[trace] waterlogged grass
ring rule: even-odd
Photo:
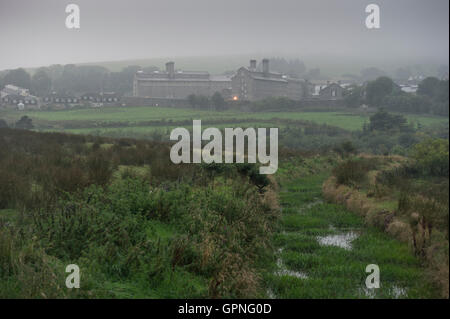
[[[321,186],[327,174],[316,174],[296,179],[282,180],[283,189],[280,193],[280,201],[283,207],[282,229],[274,238],[274,243],[284,266],[289,270],[306,274],[307,278],[297,278],[293,276],[276,274],[276,271],[265,276],[268,288],[277,298],[431,298],[438,297],[438,293],[425,279],[425,275],[418,259],[414,257],[408,245],[391,238],[380,230],[366,227],[361,217],[348,211],[339,205],[325,203],[321,201]],[[348,249],[333,245],[323,245],[318,241],[318,237],[347,234],[350,232],[355,235]],[[366,289],[365,281],[368,274],[364,271],[369,264],[379,265],[381,289]]]

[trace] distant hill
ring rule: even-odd
[[[254,56],[219,56],[203,57],[199,56],[197,57],[165,57],[145,59],[114,61],[96,62],[79,64],[82,65],[97,65],[105,67],[112,71],[119,71],[123,68],[130,65],[138,65],[142,67],[155,66],[163,69],[166,62],[175,60],[177,69],[187,70],[206,71],[210,72],[212,74],[220,74],[231,70],[235,70],[240,67],[248,64],[248,61]]]

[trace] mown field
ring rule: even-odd
[[[371,114],[352,111],[322,112],[243,112],[230,110],[222,112],[188,109],[157,107],[106,107],[97,109],[83,109],[52,111],[0,111],[0,117],[10,122],[17,121],[21,116],[26,115],[33,119],[37,129],[42,129],[58,131],[67,130],[74,133],[102,134],[106,126],[115,126],[126,125],[128,132],[144,133],[153,132],[156,128],[142,123],[146,121],[167,121],[166,125],[158,125],[159,129],[170,129],[175,126],[170,123],[195,119],[221,121],[221,126],[226,127],[228,122],[232,124],[228,126],[260,126],[274,123],[280,127],[276,120],[307,121],[334,126],[351,131],[361,130],[364,124],[368,122]],[[425,127],[448,122],[448,118],[419,115],[407,115],[408,122]],[[105,132],[110,133],[115,128],[109,127]],[[242,125],[241,121],[250,123]]]

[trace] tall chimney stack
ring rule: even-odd
[[[252,71],[256,71],[256,65],[257,61],[253,59],[251,60],[250,61],[250,70]]]
[[[169,78],[174,78],[174,72],[175,74],[174,67],[174,62],[167,62],[166,65],[166,71],[168,74]]]
[[[263,72],[265,76],[267,76],[269,72],[269,61],[268,59],[264,59],[262,60],[263,68]]]

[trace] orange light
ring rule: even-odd
[[[235,95],[233,98],[234,101],[237,101],[238,99],[237,95],[236,97]]]

